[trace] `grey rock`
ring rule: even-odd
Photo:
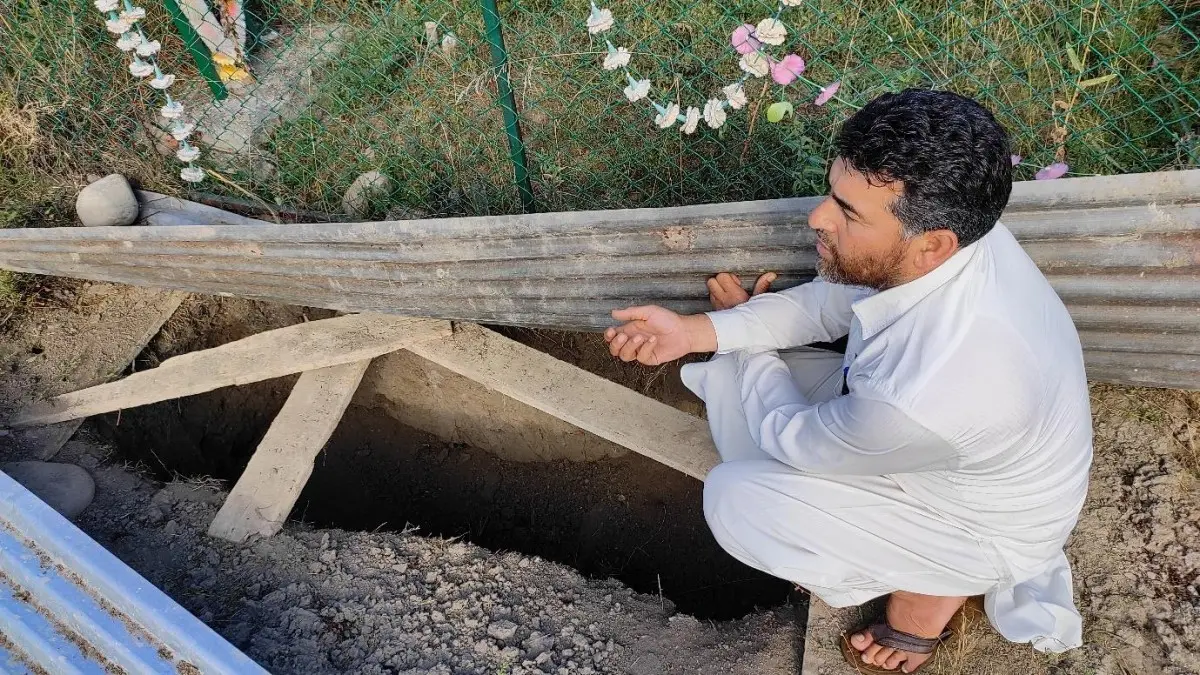
[[[151,498],[151,504],[163,508],[168,509],[175,504],[176,498],[172,491],[164,488],[157,491]]]
[[[70,464],[34,461],[4,463],[0,468],[12,478],[68,519],[72,519],[79,515],[91,502],[95,493],[95,484],[90,474],[81,467]]]
[[[139,209],[137,200],[127,180],[119,174],[111,174],[88,185],[81,190],[76,201],[76,212],[83,225],[91,227],[104,226],[128,226],[137,220]]]
[[[278,163],[271,157],[259,155],[255,157],[251,165],[251,170],[254,176],[257,181],[272,181],[276,179],[278,175]]]
[[[146,509],[145,515],[146,521],[150,524],[155,525],[162,522],[166,518],[166,514],[158,506],[152,505]]]
[[[554,639],[553,635],[547,635],[543,633],[535,632],[523,643],[524,648],[528,656],[533,657],[537,657],[550,650],[554,649]]]
[[[491,623],[488,627],[487,631],[488,635],[498,640],[505,641],[512,639],[515,635],[517,631],[517,626],[514,622],[506,620],[502,620]]]
[[[369,216],[371,212],[372,202],[385,198],[393,191],[393,181],[387,176],[377,171],[372,171],[360,175],[355,179],[343,195],[342,205],[345,212],[355,217],[364,218]]]

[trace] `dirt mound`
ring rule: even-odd
[[[636,594],[616,581],[587,580],[570,568],[518,553],[493,553],[461,541],[406,533],[351,533],[339,530],[316,530],[294,523],[277,536],[239,546],[203,535],[225,494],[204,482],[158,484],[106,461],[98,446],[73,441],[63,452],[63,459],[87,466],[97,479],[97,499],[79,520],[83,530],[273,673],[315,675],[341,673],[528,673],[627,673],[638,675],[699,672],[753,674],[795,672],[796,625],[787,611],[761,613],[742,621],[717,624],[675,614],[672,604],[658,597]]]

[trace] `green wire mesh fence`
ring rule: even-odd
[[[524,0],[513,2],[439,0],[146,0],[145,32],[162,41],[160,65],[180,77],[170,90],[197,124],[196,142],[209,175],[196,189],[257,203],[332,214],[392,218],[673,205],[821,193],[831,140],[841,120],[878,94],[912,86],[948,89],[976,98],[995,112],[1015,138],[1021,180],[1058,161],[1067,163],[1073,176],[1200,167],[1200,0],[871,2],[866,0],[727,0],[608,0],[594,8],[585,0]],[[28,165],[96,172],[122,170],[163,189],[183,187],[156,93],[134,77],[91,4],[20,0],[0,14],[0,68],[6,81],[0,93],[0,151],[9,172]],[[732,36],[746,23],[769,57],[765,76],[753,76]],[[227,41],[217,45],[179,20],[188,13],[210,12]],[[631,103],[624,89],[649,79],[649,95]],[[778,84],[770,61],[793,66],[789,85]],[[732,108],[727,87],[740,81],[746,104]],[[759,23],[773,16],[786,28],[781,40]],[[34,127],[33,140],[5,128],[14,120]],[[817,94],[836,81],[841,87],[827,103],[816,105]],[[783,56],[802,57],[803,73]]]

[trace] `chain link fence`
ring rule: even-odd
[[[822,193],[832,135],[842,119],[879,94],[912,86],[949,89],[975,98],[995,112],[1014,137],[1022,180],[1054,162],[1067,162],[1072,176],[1200,167],[1200,0],[874,2],[863,0],[783,1],[609,0],[594,8],[585,0],[461,1],[457,0],[170,0],[146,5],[145,33],[162,42],[159,65],[180,77],[170,90],[199,128],[194,136],[209,176],[195,189],[284,210],[392,218],[677,205]],[[32,0],[0,0],[0,73],[0,157],[11,186],[29,166],[40,174],[123,171],[158,189],[182,189],[175,145],[159,115],[162,96],[131,75],[100,14],[90,5]],[[764,77],[749,75],[732,35],[746,23],[773,62],[794,53],[806,63],[798,78],[782,86],[770,64]],[[208,9],[228,41],[214,46],[185,14]],[[650,80],[649,96],[632,103],[623,90],[640,80]],[[688,125],[688,107],[709,112],[714,99],[722,112]],[[726,87],[741,81],[746,105],[732,108]],[[786,28],[782,41],[759,23],[773,16]],[[781,101],[792,109],[778,121],[769,121],[768,110]],[[824,106],[813,102],[835,80],[841,88]]]

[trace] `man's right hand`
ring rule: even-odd
[[[741,279],[732,273],[720,273],[707,281],[707,285],[714,310],[724,310],[738,306],[759,295],[768,291],[770,286],[778,277],[776,273],[770,272],[762,275],[756,280],[752,293],[748,293],[743,289]]]
[[[656,366],[683,357],[690,353],[716,351],[716,332],[711,322],[705,314],[683,316],[659,306],[640,306],[615,311],[611,314],[615,320],[627,322],[620,326],[606,330],[604,336],[612,355],[626,362],[637,361],[645,365]]]

